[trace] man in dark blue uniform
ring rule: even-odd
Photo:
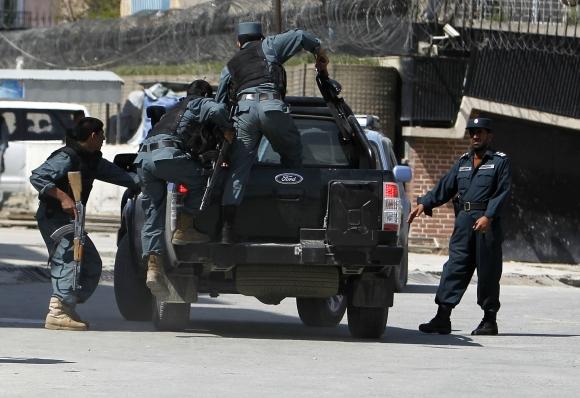
[[[147,273],[146,284],[155,296],[162,298],[169,293],[163,274],[164,267],[163,256],[166,251],[164,241],[166,183],[171,182],[185,185],[188,190],[183,211],[178,214],[177,227],[172,238],[172,243],[178,245],[207,242],[210,237],[194,228],[194,219],[198,214],[204,187],[203,166],[199,158],[202,153],[215,148],[217,141],[212,126],[218,127],[228,137],[233,136],[233,128],[229,120],[225,105],[217,102],[212,98],[213,92],[211,85],[203,80],[196,80],[189,85],[186,97],[161,117],[142,144],[135,161],[142,184],[144,210],[146,215],[141,236],[143,256],[147,258]]]
[[[261,24],[256,22],[245,22],[238,25],[238,46],[240,50],[228,63],[222,72],[216,96],[218,101],[229,103],[234,109],[234,125],[237,135],[231,151],[230,160],[230,170],[226,179],[222,201],[223,215],[222,243],[231,243],[233,239],[233,223],[237,207],[241,203],[246,183],[252,167],[256,160],[257,149],[263,134],[270,142],[273,149],[280,155],[282,167],[293,168],[302,167],[302,147],[299,133],[290,114],[288,106],[284,101],[286,90],[286,74],[282,64],[303,49],[316,55],[316,68],[322,72],[326,71],[328,59],[318,39],[310,33],[296,29],[264,38]]]
[[[82,202],[85,206],[95,179],[135,189],[139,187],[138,175],[126,171],[103,158],[100,150],[105,137],[103,130],[103,123],[98,119],[87,117],[79,120],[75,128],[67,132],[66,146],[52,153],[42,165],[32,171],[30,182],[39,192],[40,203],[36,216],[39,229],[46,244],[52,254],[50,258],[52,287],[53,291],[45,324],[46,329],[67,330],[87,330],[89,324],[80,318],[75,309],[77,303],[85,302],[92,294],[97,287],[101,274],[102,264],[99,254],[88,236],[85,241],[83,258],[80,273],[80,289],[74,290],[75,264],[73,257],[73,240],[71,236],[66,236],[55,245],[51,238],[52,233],[61,227],[70,223],[75,214],[75,203],[67,176],[68,171],[80,171],[82,180]]]
[[[468,120],[467,129],[471,139],[471,151],[462,155],[458,161],[433,189],[424,196],[418,198],[418,204],[408,216],[409,223],[424,212],[427,216],[432,216],[432,209],[442,205],[453,198],[456,216],[455,227],[449,243],[449,259],[444,266],[435,301],[439,307],[436,315],[430,322],[419,325],[419,330],[426,333],[450,334],[451,330],[450,314],[452,310],[460,301],[470,281],[475,269],[477,269],[478,279],[477,295],[478,303],[485,313],[483,319],[471,335],[494,335],[498,333],[496,315],[500,307],[499,295],[500,289],[499,283],[502,271],[502,252],[501,245],[503,239],[500,220],[500,211],[509,194],[511,176],[509,159],[504,153],[495,151],[490,148],[493,135],[490,119],[482,118]]]

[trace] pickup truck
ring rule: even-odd
[[[389,309],[393,304],[394,292],[406,282],[406,224],[403,214],[410,208],[402,185],[411,179],[411,168],[395,165],[389,140],[377,133],[365,132],[348,106],[340,96],[340,84],[320,75],[317,81],[324,98],[287,97],[294,120],[301,134],[303,149],[303,167],[299,169],[283,169],[277,154],[265,138],[259,146],[257,162],[253,169],[235,224],[238,241],[232,245],[219,244],[219,194],[196,221],[196,227],[216,239],[210,243],[172,246],[171,237],[186,187],[168,183],[166,214],[167,278],[171,296],[161,301],[151,295],[145,285],[145,266],[141,253],[140,231],[143,223],[141,195],[127,191],[122,203],[122,220],[118,235],[118,249],[115,262],[114,284],[117,306],[127,320],[151,320],[159,330],[179,330],[188,324],[191,303],[195,303],[199,293],[215,297],[221,294],[239,294],[253,296],[265,304],[276,305],[289,296],[295,298],[300,319],[306,326],[329,327],[338,325],[347,311],[350,334],[357,338],[380,338],[385,331]],[[129,165],[130,157],[119,156],[117,164]]]

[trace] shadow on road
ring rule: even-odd
[[[0,253],[2,253],[2,258],[6,260],[15,259],[24,260],[32,262],[46,262],[48,254],[42,253],[29,249],[24,246],[12,244],[0,244]]]
[[[22,358],[4,357],[0,357],[0,364],[38,364],[42,365],[59,364],[63,364],[76,363],[68,361],[56,359],[38,358]]]
[[[405,294],[409,293],[409,294],[413,293],[422,294],[435,294],[438,288],[438,285],[428,284],[430,285],[424,284],[408,284],[402,291],[401,293]]]

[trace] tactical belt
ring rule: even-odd
[[[260,100],[258,101],[272,100],[276,99],[281,101],[282,97],[279,93],[266,92],[262,93],[258,93],[242,94],[238,96],[238,101],[246,100],[251,101]]]
[[[460,206],[462,210],[468,212],[474,210],[486,210],[487,206],[487,203],[483,202],[460,202]]]
[[[158,149],[167,147],[171,147],[180,148],[178,144],[173,141],[158,141],[160,142],[156,142],[149,144],[142,145],[140,149],[138,150],[141,152],[149,152]]]

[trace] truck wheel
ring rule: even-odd
[[[115,259],[114,270],[114,289],[117,306],[121,314],[126,320],[133,321],[150,321],[152,318],[152,296],[145,283],[145,278],[137,273],[135,261],[130,250],[130,244],[128,235],[125,235],[121,240],[118,247]]]
[[[347,310],[348,324],[351,335],[356,338],[363,338],[376,339],[381,338],[385,331],[388,315],[388,308],[378,307],[356,307],[349,304]]]
[[[399,293],[403,291],[407,284],[408,280],[408,248],[405,248],[401,261],[400,268],[395,269],[396,274],[395,275],[395,292]]]
[[[154,300],[153,307],[153,322],[156,329],[162,331],[181,331],[188,325],[191,303],[170,303],[158,300]]]
[[[347,302],[346,297],[342,295],[336,295],[326,298],[296,298],[297,309],[300,318],[304,325],[315,327],[334,327],[340,323],[346,310]]]

